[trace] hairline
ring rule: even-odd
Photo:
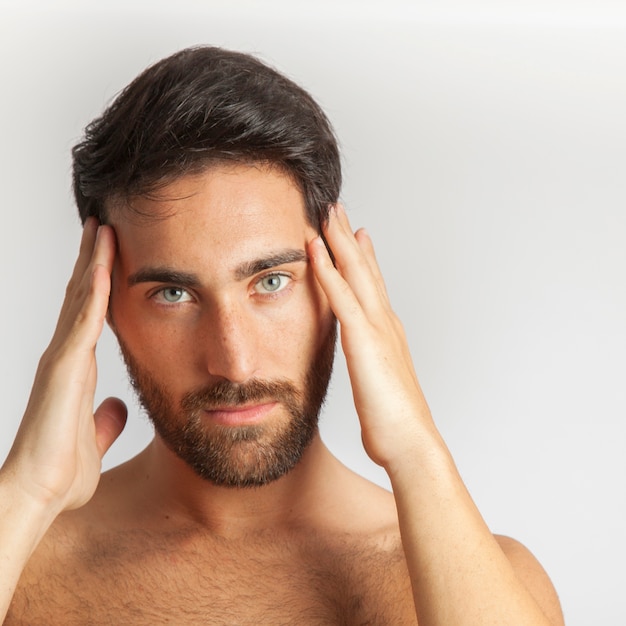
[[[116,191],[102,199],[101,222],[110,224],[113,217],[124,214],[131,214],[139,218],[149,221],[154,221],[166,219],[172,216],[174,212],[166,212],[162,214],[142,212],[133,207],[133,199],[144,198],[142,199],[162,200],[158,195],[159,191],[186,177],[201,177],[212,169],[243,166],[256,167],[270,171],[278,172],[288,177],[296,187],[301,196],[305,218],[312,227],[319,231],[320,225],[312,223],[306,196],[301,183],[293,172],[283,163],[269,159],[263,159],[251,157],[247,158],[243,156],[230,158],[222,156],[208,157],[203,161],[198,161],[197,166],[184,171],[170,172],[155,178],[153,183],[147,183],[141,188],[134,192]]]

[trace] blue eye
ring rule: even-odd
[[[167,287],[160,290],[156,295],[168,303],[173,304],[189,301],[191,297],[188,292],[184,289],[177,287]]]
[[[282,274],[271,274],[263,277],[255,284],[255,292],[269,294],[278,292],[286,287],[290,280],[289,276]]]

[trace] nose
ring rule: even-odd
[[[227,380],[234,383],[242,383],[252,378],[257,372],[259,354],[258,347],[258,333],[251,315],[230,302],[212,307],[203,320],[202,345],[206,370],[213,376]]]

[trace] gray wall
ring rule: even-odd
[[[20,11],[0,3],[0,167],[3,225],[0,251],[3,280],[0,381],[4,407],[0,430],[0,455],[5,455],[23,412],[36,363],[51,334],[81,233],[69,192],[69,150],[83,127],[126,82],[151,62],[179,48],[203,41],[258,53],[307,87],[327,109],[342,141],[346,171],[345,200],[354,225],[366,225],[374,237],[396,309],[405,323],[418,372],[438,424],[492,530],[518,537],[536,553],[555,581],[570,626],[626,624],[623,565],[626,554],[625,524],[626,354],[626,15],[617,2],[500,3],[354,2],[176,2],[109,2],[104,10],[89,2],[23,3]],[[323,420],[323,434],[331,449],[351,467],[385,486],[387,478],[364,455],[341,359]],[[99,398],[111,394],[126,398],[131,406],[130,424],[105,461],[108,468],[142,449],[151,432],[134,404],[109,333],[101,341]]]

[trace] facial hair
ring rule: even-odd
[[[121,352],[127,367],[131,383],[155,430],[169,449],[185,462],[201,477],[219,486],[238,488],[263,486],[285,475],[299,462],[318,429],[319,413],[324,402],[332,370],[336,339],[336,324],[334,320],[309,367],[301,389],[292,381],[285,379],[269,381],[254,379],[239,384],[223,380],[186,393],[176,407],[167,388],[157,382],[144,366],[139,364],[127,347],[118,337]],[[208,424],[203,421],[203,412],[209,410],[264,402],[277,402],[276,410],[282,409],[286,416],[271,423],[236,427]]]

